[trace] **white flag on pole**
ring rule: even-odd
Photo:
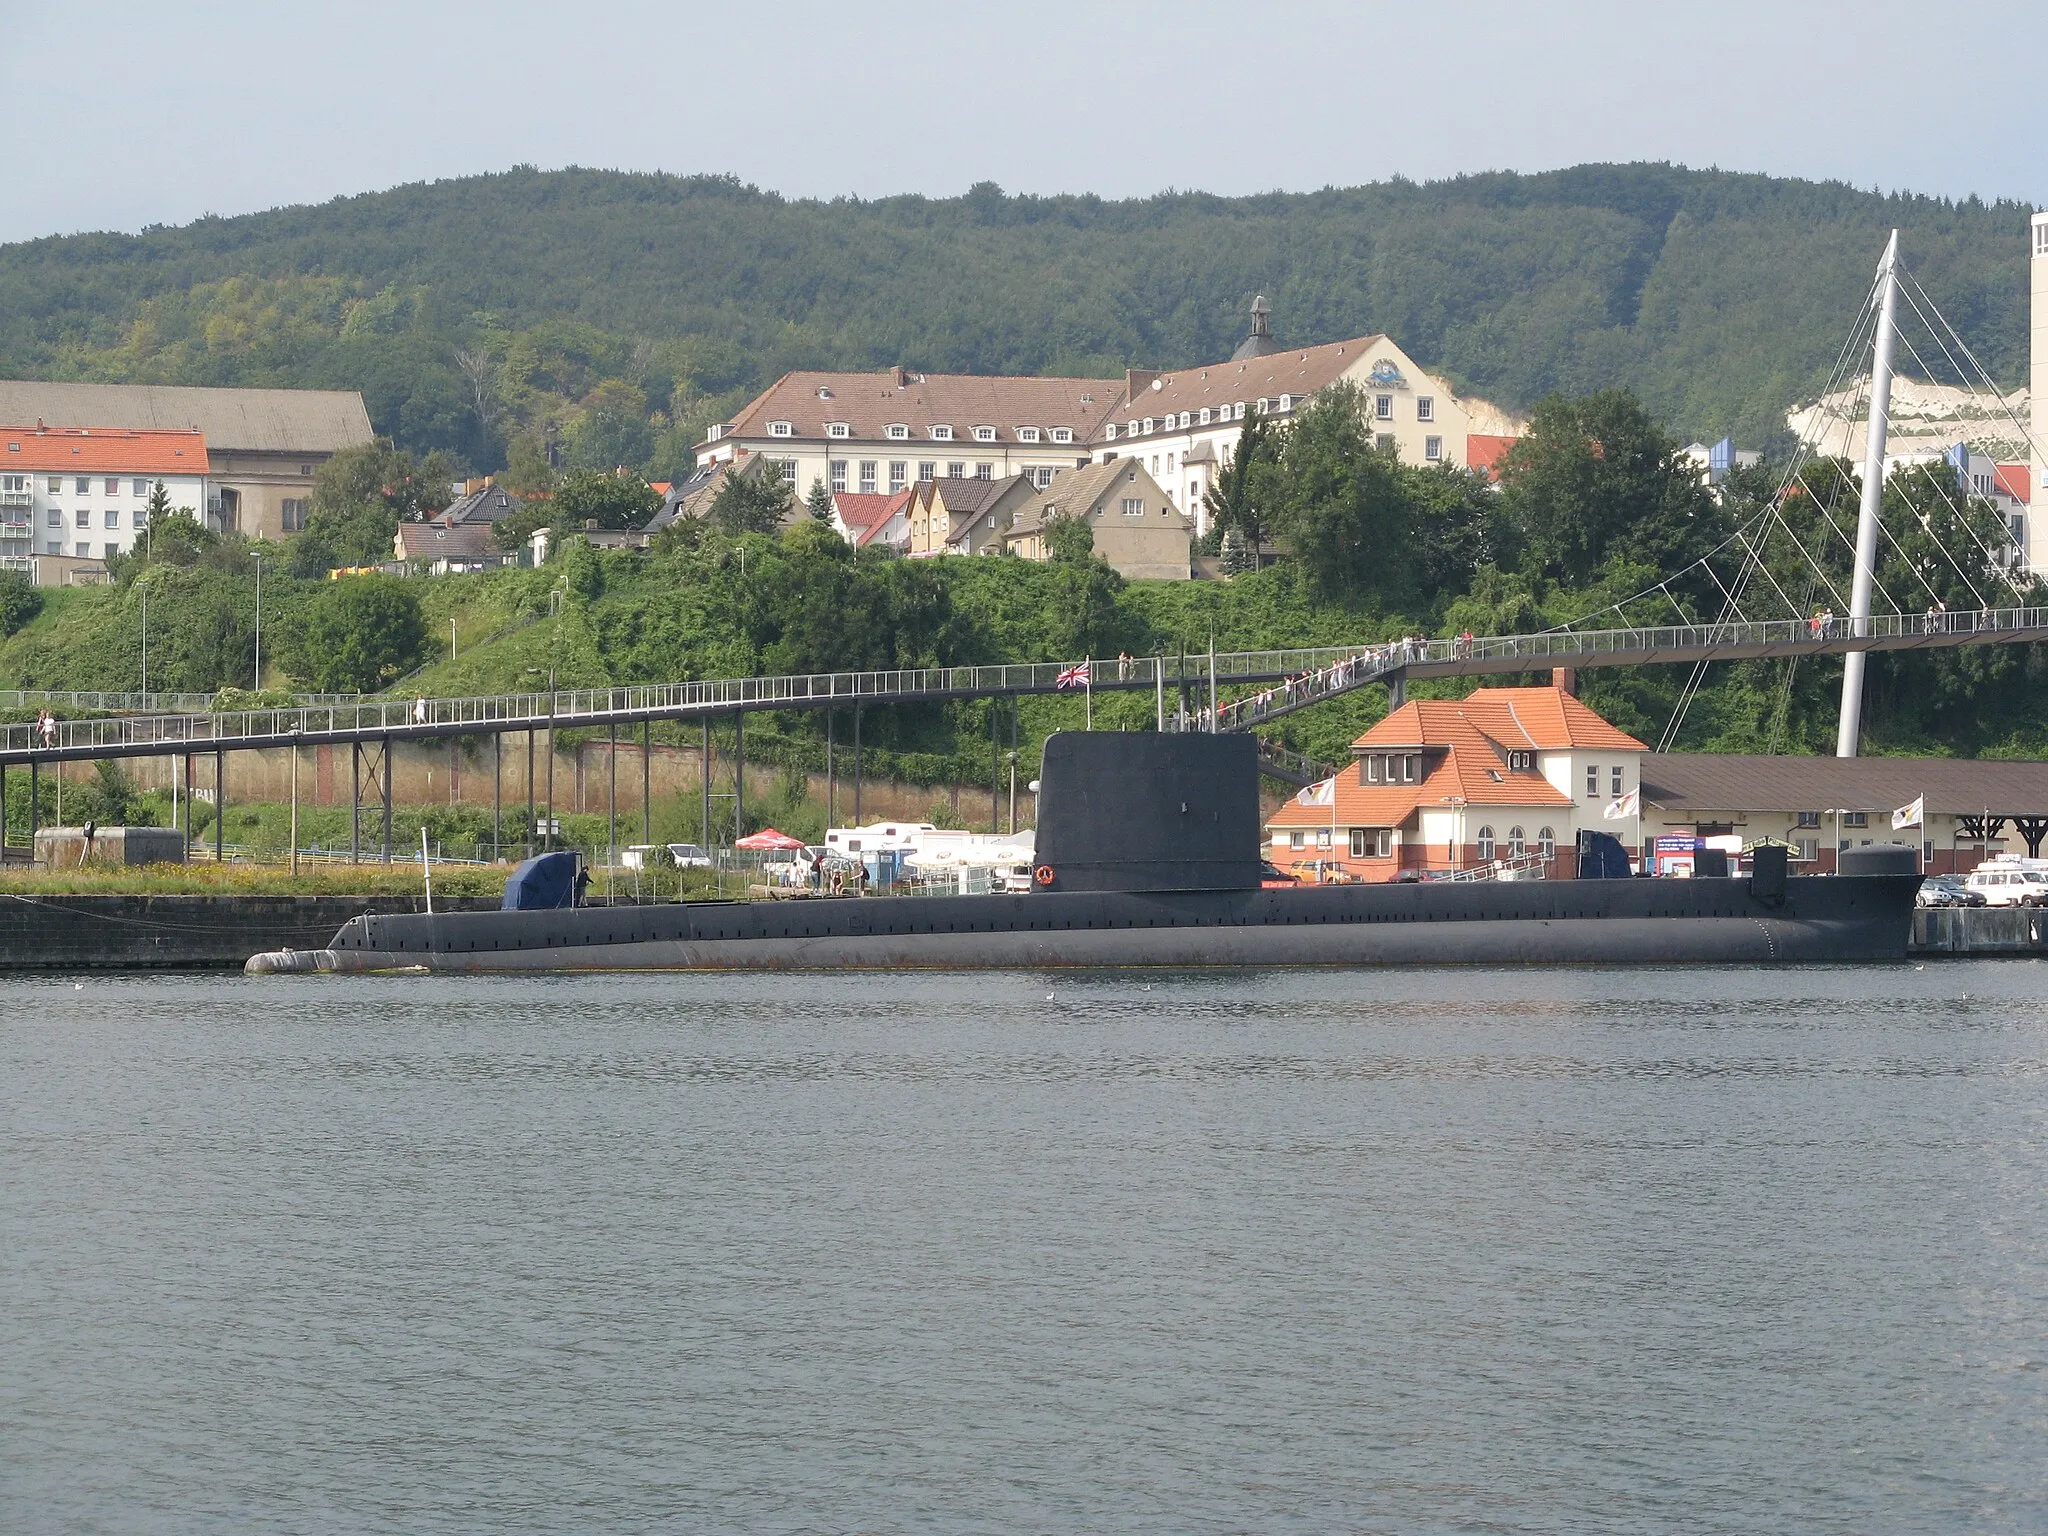
[[[1638,788],[1608,803],[1603,810],[1603,818],[1612,821],[1632,819],[1640,813],[1640,792]]]
[[[1894,810],[1891,817],[1891,825],[1894,830],[1921,827],[1924,819],[1924,794],[1907,805]]]
[[[1335,802],[1335,776],[1302,789],[1296,797],[1297,803],[1306,806],[1333,806]]]

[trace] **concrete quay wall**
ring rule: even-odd
[[[1916,908],[1910,950],[1916,955],[1971,955],[2048,953],[2048,908]]]
[[[33,896],[0,894],[0,971],[241,967],[251,954],[284,948],[323,949],[346,920],[361,914],[399,914],[423,910],[423,900],[411,897],[212,895],[101,895]],[[498,907],[496,899],[437,900],[436,910],[484,910]]]

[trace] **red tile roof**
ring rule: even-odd
[[[1498,479],[1498,462],[1512,444],[1517,441],[1516,437],[1474,433],[1467,436],[1466,461],[1468,468],[1485,471],[1492,478]]]
[[[211,471],[205,437],[195,430],[56,429],[44,430],[33,427],[0,427],[0,471],[204,475]]]
[[[2030,466],[2026,464],[2000,464],[1995,467],[1994,478],[1998,487],[2013,499],[2030,504]]]
[[[913,485],[893,494],[834,493],[833,503],[841,522],[847,526],[856,547],[865,546],[879,536],[893,517],[907,509],[917,492],[917,487]]]

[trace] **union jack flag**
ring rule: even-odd
[[[1056,688],[1064,689],[1076,686],[1088,686],[1090,682],[1090,663],[1083,661],[1061,671],[1056,678]]]

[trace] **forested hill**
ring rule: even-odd
[[[1907,260],[2001,382],[2019,383],[2025,361],[2025,209],[1646,164],[1231,198],[1184,192],[1115,203],[1090,196],[1010,197],[987,185],[956,199],[793,201],[722,178],[522,169],[124,236],[95,234],[0,246],[0,374],[132,381],[343,386],[363,389],[378,427],[417,451],[442,446],[491,469],[521,435],[560,437],[574,459],[673,471],[701,423],[788,368],[906,365],[940,371],[1114,373],[1128,364],[1172,367],[1229,355],[1255,290],[1269,295],[1282,341],[1303,344],[1383,330],[1463,388],[1520,407],[1547,393],[1628,384],[1681,435],[1760,443],[1780,429],[1785,406],[1820,386],[1863,295],[1888,227],[1900,226]]]

